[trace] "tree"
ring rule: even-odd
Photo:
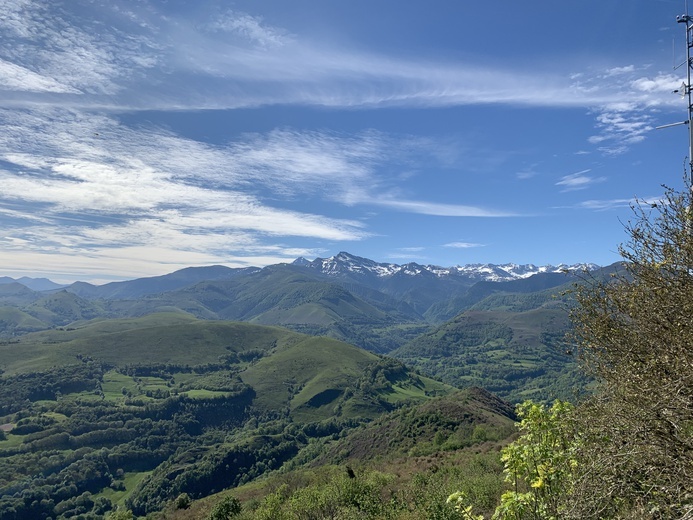
[[[567,517],[582,518],[678,518],[693,513],[693,226],[690,185],[682,193],[667,188],[663,199],[655,204],[641,203],[634,207],[634,218],[625,225],[629,240],[618,249],[624,260],[621,269],[605,280],[593,280],[576,288],[577,305],[573,313],[578,350],[583,367],[597,380],[597,392],[579,408],[582,447],[578,457],[580,463]]]
[[[518,426],[522,433],[520,437],[503,449],[501,458],[504,463],[504,470],[507,482],[511,485],[511,489],[502,495],[501,502],[493,516],[494,520],[518,520],[522,519],[543,520],[563,518],[564,499],[572,491],[573,477],[577,464],[576,455],[580,438],[576,435],[572,420],[573,407],[570,403],[556,400],[550,408],[528,401],[517,406],[517,415],[521,419]]]
[[[181,493],[176,499],[174,503],[175,509],[187,509],[190,507],[192,500],[191,502],[190,496],[186,493]]]
[[[234,517],[239,515],[243,509],[240,502],[235,496],[228,495],[221,501],[214,506],[208,518],[210,520],[229,520]]]
[[[106,516],[106,520],[133,520],[134,517],[131,511],[124,509],[117,509],[113,511]]]

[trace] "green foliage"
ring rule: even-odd
[[[30,520],[43,517],[103,515],[116,504],[124,504],[137,515],[152,514],[176,503],[183,506],[185,494],[192,500],[249,482],[277,469],[298,455],[346,434],[347,430],[384,412],[450,392],[452,388],[411,372],[397,360],[380,357],[334,339],[314,338],[275,328],[223,322],[203,322],[183,316],[168,314],[134,319],[93,321],[73,330],[56,330],[25,337],[21,343],[0,346],[9,368],[0,378],[0,424],[11,429],[5,440],[0,439],[0,502],[1,520]],[[56,366],[31,373],[30,367],[57,361]]]
[[[106,520],[133,520],[134,518],[132,512],[126,509],[122,509],[118,508],[118,509],[110,513],[106,516]]]
[[[609,280],[589,280],[576,288],[577,305],[573,315],[583,367],[597,380],[596,393],[580,409],[580,427],[584,443],[571,513],[573,518],[680,518],[690,516],[693,511],[693,342],[691,319],[693,313],[693,237],[691,221],[692,198],[689,185],[681,194],[667,188],[664,200],[654,205],[643,203],[634,208],[634,219],[625,226],[630,240],[619,249],[625,263]]]
[[[394,473],[361,467],[343,467],[323,466],[310,472],[304,471],[279,477],[281,484],[274,483],[269,486],[271,490],[261,501],[247,504],[239,518],[243,520],[301,520],[305,519],[376,520],[451,520],[470,519],[460,515],[454,504],[446,503],[446,499],[456,488],[476,504],[480,514],[490,515],[498,502],[502,489],[501,469],[497,453],[460,455],[449,460],[442,458],[437,459],[437,464],[428,469],[418,467],[414,474],[403,479]],[[382,466],[382,460],[375,465]]]
[[[446,501],[446,503],[450,504],[457,513],[461,519],[468,520],[484,520],[483,515],[475,515],[473,512],[473,506],[468,503],[469,499],[465,493],[458,491],[449,496]]]
[[[314,457],[321,463],[333,463],[348,459],[360,460],[394,455],[411,457],[428,455],[442,451],[448,452],[506,439],[515,431],[513,420],[514,414],[511,406],[482,389],[471,388],[443,397],[439,397],[413,407],[405,407],[382,416],[356,429],[333,446],[322,447]]]
[[[221,501],[214,505],[208,517],[208,520],[229,520],[237,516],[241,513],[242,509],[241,503],[236,497],[229,495]]]
[[[192,500],[191,502],[190,496],[186,493],[181,493],[175,500],[174,505],[175,509],[187,509],[190,507]]]
[[[494,515],[494,519],[501,520],[519,519],[548,520],[556,520],[563,517],[563,498],[572,491],[572,485],[577,464],[576,453],[578,446],[571,418],[573,406],[567,402],[555,401],[549,409],[542,405],[527,401],[517,407],[517,415],[521,419],[518,426],[522,433],[518,439],[503,449],[501,457],[505,467],[506,481],[511,485],[511,489],[502,495],[501,502]]]
[[[505,310],[469,310],[392,352],[393,356],[424,373],[458,387],[481,386],[512,402],[520,402],[530,398],[537,401],[550,401],[556,398],[572,400],[587,382],[578,371],[577,365],[563,339],[569,328],[568,310],[555,303],[520,312]]]

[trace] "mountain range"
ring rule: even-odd
[[[330,258],[273,265],[264,268],[192,267],[162,276],[98,285],[79,282],[61,288],[44,281],[2,279],[0,285],[0,468],[0,510],[16,510],[19,519],[72,517],[92,511],[96,519],[117,506],[142,515],[155,514],[183,497],[198,499],[222,489],[250,484],[279,468],[327,465],[415,457],[410,464],[436,466],[466,447],[493,452],[514,432],[512,404],[530,398],[541,401],[570,398],[586,387],[564,337],[569,327],[570,288],[584,277],[601,277],[616,267],[487,265],[449,267],[385,264],[342,253]],[[499,468],[483,476],[500,483]],[[444,464],[468,468],[452,458]],[[431,479],[430,489],[447,486]],[[202,508],[196,518],[209,517]],[[422,510],[416,517],[432,517]]]
[[[311,261],[301,257],[295,260],[291,265],[304,268],[317,273],[337,279],[350,279],[377,289],[395,285],[405,277],[427,280],[437,279],[442,281],[469,286],[478,281],[488,281],[501,282],[528,278],[537,274],[588,271],[599,269],[597,265],[591,263],[536,266],[532,264],[470,264],[462,266],[446,267],[419,264],[412,262],[406,264],[382,263],[343,252],[328,258],[317,258]],[[48,291],[64,288],[83,297],[110,299],[137,297],[173,290],[201,281],[226,280],[261,271],[259,267],[233,268],[218,265],[205,267],[189,267],[165,275],[118,282],[112,282],[99,286],[83,282],[76,282],[70,285],[59,285],[45,278],[22,277],[18,279],[0,276],[0,284],[19,283],[35,291]]]
[[[37,291],[22,283],[6,279],[0,286],[0,337],[11,340],[27,333],[56,328],[79,327],[90,320],[133,318],[159,313],[176,313],[206,320],[227,320],[282,327],[314,336],[328,336],[380,354],[391,354],[451,384],[480,385],[493,380],[492,389],[507,398],[518,398],[517,390],[540,380],[538,396],[567,368],[572,374],[573,364],[564,354],[555,354],[569,321],[562,293],[578,280],[581,272],[600,273],[600,268],[592,264],[553,266],[479,264],[446,268],[412,263],[401,265],[377,262],[342,252],[335,256],[255,268],[234,269],[222,266],[190,267],[166,275],[98,285],[79,282],[60,288]],[[481,362],[471,371],[469,361]]]
[[[314,335],[329,335],[377,352],[389,352],[421,332],[421,327],[450,320],[465,309],[496,292],[530,293],[551,288],[574,280],[574,272],[598,269],[592,264],[568,266],[498,265],[486,264],[446,268],[409,263],[404,265],[380,263],[343,252],[332,257],[310,261],[299,259],[292,263],[237,269],[220,266],[186,268],[166,275],[98,285],[80,282],[47,290],[32,290],[38,281],[3,279],[0,285],[0,336],[10,336],[99,317],[115,318],[173,311],[184,312],[203,319],[224,319],[283,326]],[[48,281],[41,281],[40,286],[46,286]]]
[[[571,265],[561,264],[557,266],[547,265],[538,267],[532,264],[477,264],[459,265],[452,267],[442,267],[434,265],[424,265],[412,262],[402,265],[390,263],[380,263],[344,252],[328,258],[318,258],[311,262],[301,257],[294,261],[293,265],[300,265],[317,270],[324,274],[335,276],[370,276],[382,279],[387,279],[399,276],[409,276],[416,277],[430,274],[442,279],[459,279],[473,282],[480,281],[507,281],[525,278],[542,273],[558,273],[566,271],[571,272],[599,269],[596,264],[587,263]]]

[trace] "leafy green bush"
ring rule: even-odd
[[[506,482],[511,485],[511,489],[502,495],[500,504],[492,518],[499,520],[514,519],[548,520],[562,518],[565,496],[571,491],[577,462],[576,455],[578,443],[571,417],[573,406],[569,403],[556,400],[550,408],[528,401],[517,407],[517,415],[521,420],[518,425],[523,434],[515,441],[504,448],[501,457],[505,467]]]
[[[237,516],[241,513],[242,509],[241,503],[236,497],[229,495],[214,506],[207,520],[229,520]]]

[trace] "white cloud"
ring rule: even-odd
[[[501,104],[564,107],[600,107],[629,97],[639,106],[667,103],[665,88],[674,76],[637,77],[639,70],[633,65],[611,67],[598,72],[524,71],[455,62],[407,59],[341,48],[325,41],[312,41],[288,34],[285,29],[268,24],[260,17],[239,11],[207,12],[207,19],[186,19],[158,11],[156,4],[102,4],[96,9],[86,3],[84,11],[54,3],[14,1],[0,24],[12,37],[0,49],[0,57],[28,74],[24,80],[16,74],[8,75],[18,92],[40,89],[83,93],[71,102],[86,107],[118,107],[130,109],[177,109],[253,107],[263,104],[308,104],[320,106],[448,106],[478,104]],[[28,105],[37,102],[34,96],[16,96],[13,102]]]
[[[589,200],[581,202],[578,206],[579,208],[586,209],[596,210],[600,211],[613,209],[617,208],[628,207],[634,202],[634,199],[612,199],[610,200]]]
[[[414,213],[437,216],[458,217],[505,217],[518,216],[516,213],[501,211],[475,206],[437,203],[433,202],[401,199],[396,199],[383,197],[376,199],[371,199],[370,204],[387,207],[396,210]]]
[[[334,145],[322,155],[317,147],[305,151],[309,137],[296,135],[292,151],[289,137],[282,137],[282,158],[294,157],[283,170],[269,174],[272,165],[262,147],[235,145],[219,147],[184,139],[156,129],[136,130],[125,127],[111,118],[70,111],[49,110],[37,112],[0,111],[0,120],[9,131],[0,134],[0,157],[6,164],[0,170],[0,216],[5,224],[3,250],[17,255],[13,265],[22,258],[19,253],[29,250],[36,254],[87,255],[101,251],[98,261],[134,247],[166,250],[165,258],[189,258],[182,254],[211,255],[216,261],[227,260],[231,251],[240,256],[269,252],[274,260],[284,259],[282,250],[307,251],[303,248],[279,246],[279,237],[300,237],[329,241],[359,240],[370,235],[361,222],[298,211],[263,201],[262,193],[254,195],[246,191],[260,181],[277,193],[314,180],[319,194],[326,192],[340,193],[349,180],[340,181],[334,174],[356,170],[362,157],[360,153],[349,154],[350,147],[335,138],[323,140]],[[337,180],[331,188],[330,175]],[[292,174],[283,178],[282,171],[288,171]]]
[[[600,132],[589,137],[588,142],[599,145],[599,150],[606,155],[619,155],[628,150],[630,146],[643,141],[647,133],[654,129],[652,115],[644,111],[639,107],[631,103],[614,103],[600,109],[596,119],[596,127]]]
[[[236,35],[254,45],[257,45],[263,48],[280,47],[291,42],[292,39],[287,32],[279,28],[267,25],[262,18],[232,11],[228,11],[208,25],[208,29],[224,31]]]
[[[598,211],[602,211],[627,207],[635,207],[641,205],[653,205],[665,203],[661,196],[659,197],[631,198],[627,199],[623,198],[619,199],[587,200],[582,202],[576,206],[577,208],[594,210]]]
[[[40,1],[9,0],[3,4],[3,15],[0,19],[0,29],[4,31],[4,37],[0,45],[0,57],[5,63],[2,68],[5,74],[4,87],[18,92],[41,92],[88,95],[91,100],[75,101],[79,103],[94,103],[94,97],[112,96],[132,85],[131,81],[159,62],[157,55],[162,51],[161,46],[154,41],[155,33],[144,34],[142,24],[121,18],[116,5],[105,6],[83,5],[77,0],[68,7],[54,2]],[[24,98],[27,103],[37,102],[34,96]],[[15,97],[14,102],[21,102],[22,97]]]
[[[485,244],[474,243],[470,242],[452,242],[450,243],[444,244],[444,246],[442,247],[457,248],[466,249],[470,248],[485,247]]]
[[[623,74],[635,72],[635,65],[627,65],[629,66],[615,67],[606,70],[605,75],[607,77],[622,75]]]
[[[62,84],[58,80],[39,74],[19,65],[8,62],[0,58],[0,89],[5,90],[21,90],[31,92],[42,92],[63,93],[78,94],[79,90],[67,85]]]
[[[671,74],[660,74],[652,78],[646,77],[638,78],[632,82],[633,88],[636,90],[650,93],[654,92],[665,93],[671,93],[681,85],[682,81],[681,77]]]
[[[588,169],[564,176],[555,184],[564,188],[562,191],[571,191],[585,189],[596,183],[600,183],[606,181],[606,177],[593,177],[586,175],[592,169]]]
[[[516,172],[515,176],[516,174],[517,179],[522,180],[526,180],[534,177],[538,175],[538,174],[534,168],[535,167],[529,167],[531,168],[526,168],[520,171]]]
[[[180,258],[176,251],[192,255],[210,255],[218,261],[228,258],[229,252],[246,256],[268,251],[276,258],[288,248],[276,243],[287,236],[326,241],[355,241],[372,235],[363,222],[291,209],[292,202],[311,197],[347,205],[368,207],[377,206],[426,215],[492,217],[509,216],[509,212],[489,210],[481,207],[412,200],[387,194],[402,180],[392,161],[412,167],[411,152],[425,153],[430,143],[405,138],[401,141],[371,131],[357,136],[342,136],[327,132],[303,132],[279,130],[263,134],[245,135],[226,145],[213,145],[187,139],[157,128],[131,129],[111,117],[73,110],[0,110],[0,122],[7,131],[0,134],[0,185],[0,218],[11,219],[14,224],[5,226],[4,250],[16,253],[82,255],[100,260],[137,247],[167,251],[166,258]],[[422,160],[429,164],[439,155],[450,158],[435,146]],[[386,174],[379,170],[384,160],[390,164]]]

